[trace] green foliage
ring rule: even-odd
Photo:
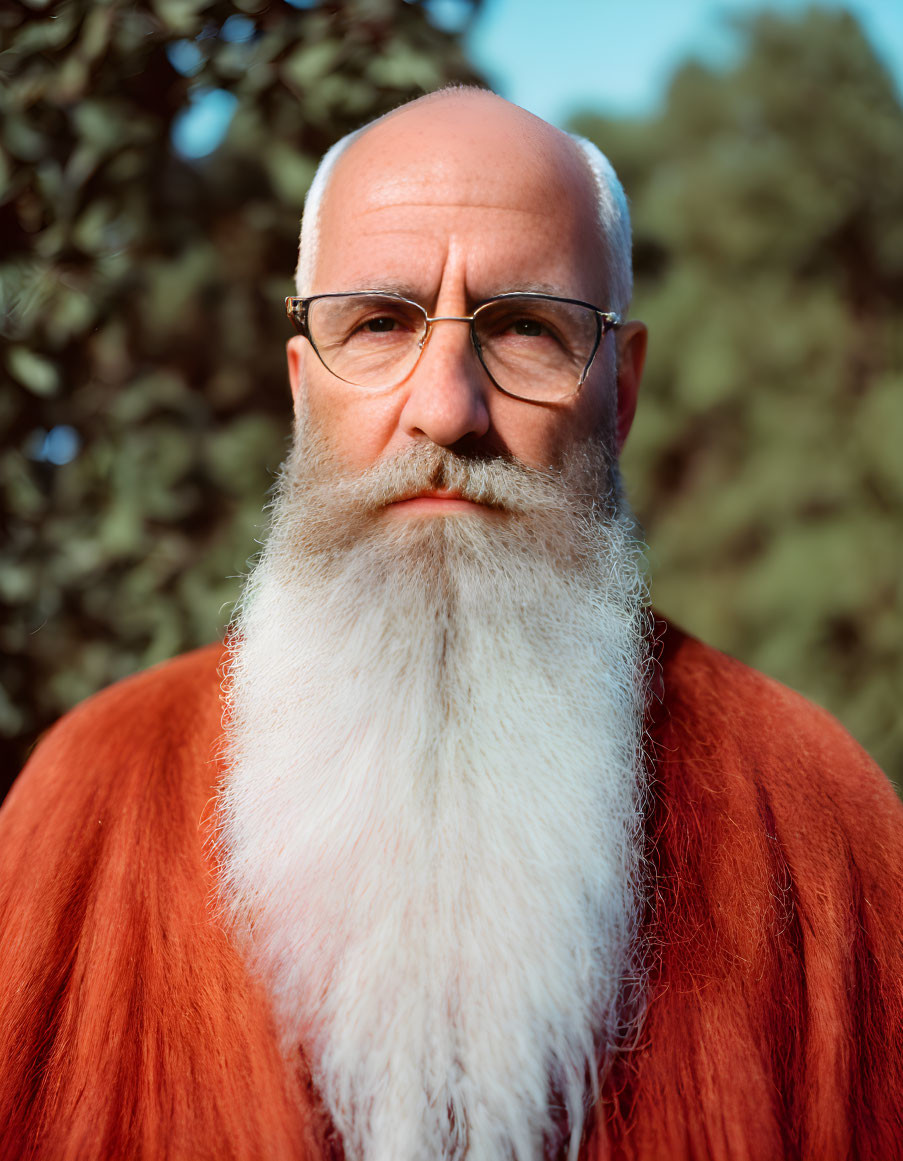
[[[640,122],[608,121],[587,114],[573,126],[605,148],[633,199],[637,280],[634,313],[650,325],[650,355],[638,419],[625,453],[626,480],[653,547],[656,603],[690,630],[795,687],[834,712],[903,786],[903,734],[899,707],[903,684],[903,625],[900,614],[903,483],[903,110],[888,76],[850,15],[812,10],[798,20],[762,15],[746,24],[747,51],[738,66],[721,74],[690,63],[675,76],[662,114]]]
[[[228,616],[261,516],[262,500],[285,450],[290,418],[283,348],[290,331],[280,305],[291,284],[301,204],[317,158],[344,132],[415,95],[454,80],[477,82],[453,36],[432,26],[421,0],[335,0],[295,8],[280,0],[31,0],[0,12],[4,116],[0,146],[0,300],[4,338],[0,486],[6,525],[0,576],[0,730],[5,780],[14,774],[34,736],[73,703],[120,676],[216,637]],[[201,89],[234,93],[238,107],[223,146],[200,162],[183,161],[170,144],[174,123]],[[74,458],[53,452],[62,428],[62,440],[81,445]]]

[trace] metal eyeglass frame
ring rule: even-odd
[[[335,377],[354,386],[361,386],[343,378],[327,365],[310,334],[307,321],[311,303],[321,299],[356,297],[382,297],[414,307],[424,316],[425,330],[420,342],[417,358],[405,375],[395,383],[374,390],[390,390],[404,382],[415,370],[426,346],[434,323],[440,321],[460,321],[469,323],[471,342],[480,363],[495,388],[508,396],[527,402],[542,404],[560,402],[577,394],[585,381],[603,338],[610,331],[618,328],[623,324],[620,315],[614,312],[605,312],[593,304],[580,300],[536,292],[512,292],[501,294],[479,305],[471,316],[429,316],[423,305],[402,296],[377,289],[312,295],[306,298],[291,295],[285,298],[286,314],[298,333],[307,339],[323,366]],[[498,383],[485,363],[475,327],[475,321],[480,312],[496,303],[515,298],[520,299],[528,298],[576,305],[589,309],[596,316],[596,337],[590,354],[572,393],[555,400],[542,400],[521,396]]]

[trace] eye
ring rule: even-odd
[[[399,326],[399,320],[388,316],[380,316],[368,320],[363,324],[361,328],[371,333],[384,333],[391,332]]]
[[[527,339],[543,343],[560,341],[559,331],[553,320],[546,319],[538,315],[531,309],[529,313],[511,313],[496,319],[489,318],[485,320],[484,327],[490,340],[496,342],[511,342],[516,339]]]
[[[509,329],[515,334],[519,336],[530,337],[542,337],[542,335],[548,333],[546,328],[538,320],[526,317],[522,317],[512,321],[509,325]]]
[[[416,331],[418,320],[409,317],[403,312],[392,307],[387,310],[384,306],[378,307],[370,313],[364,312],[362,316],[351,321],[347,335],[347,341],[381,337],[397,340],[408,337]]]

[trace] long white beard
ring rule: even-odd
[[[635,940],[640,904],[645,595],[640,559],[626,513],[604,513],[587,498],[599,487],[599,464],[582,459],[559,476],[498,460],[471,463],[433,447],[355,479],[340,478],[311,444],[294,452],[284,474],[272,533],[243,598],[231,662],[225,779],[220,796],[223,904],[252,969],[267,984],[287,1059],[303,1048],[350,1161],[535,1160],[569,1140],[568,1157],[577,1155],[585,1112],[639,992]],[[439,481],[505,509],[501,514],[392,519],[380,511],[385,502]]]

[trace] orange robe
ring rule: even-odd
[[[683,1161],[890,1160],[903,1156],[903,891],[903,808],[883,775],[832,718],[782,686],[660,623],[661,684],[649,721],[654,775],[647,831],[652,887],[644,927],[649,972],[647,1015],[636,1043],[618,1056],[582,1145],[581,1160]],[[219,773],[221,647],[209,647],[118,684],[75,709],[47,734],[0,812],[0,1160],[334,1161],[342,1151],[302,1068],[289,1077],[279,1056],[265,999],[209,913],[215,870],[207,855],[212,800]]]

